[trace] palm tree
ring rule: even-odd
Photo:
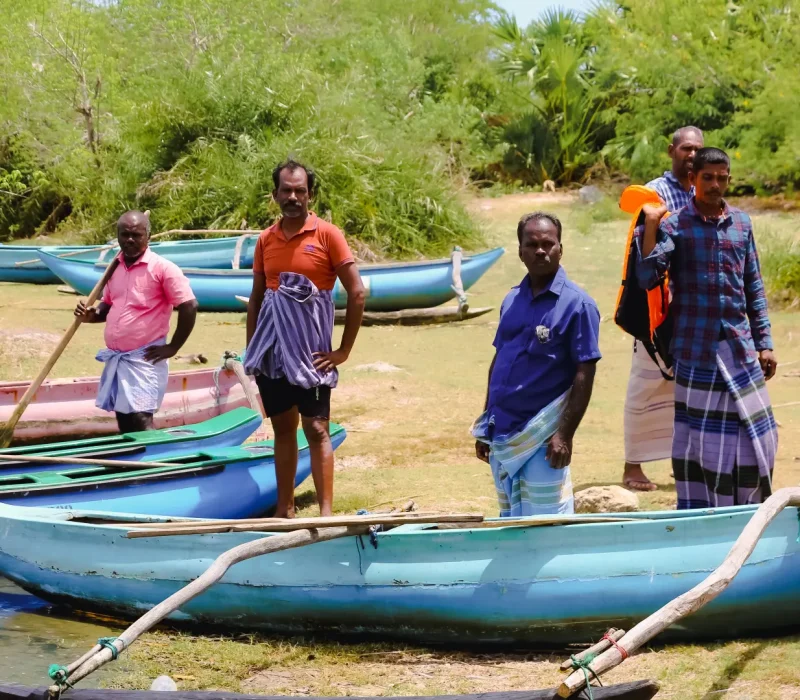
[[[593,67],[594,49],[578,14],[559,8],[546,11],[541,18],[523,29],[506,13],[500,15],[494,25],[495,34],[502,42],[498,55],[500,69],[516,84],[524,86],[523,95],[528,106],[527,113],[511,128],[509,136],[521,139],[525,128],[529,128],[531,139],[528,143],[516,143],[518,157],[524,155],[534,180],[540,182],[547,178],[566,183],[582,174],[599,156],[595,140],[605,104],[593,83],[595,72]]]

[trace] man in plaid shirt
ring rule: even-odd
[[[634,491],[654,491],[657,487],[645,474],[642,468],[643,463],[669,459],[672,451],[674,412],[674,382],[666,379],[659,368],[640,343],[634,340],[630,371],[624,408],[624,431],[625,461],[622,485]],[[693,126],[685,126],[674,132],[668,151],[673,167],[645,185],[657,192],[669,212],[677,212],[688,204],[694,192],[689,180],[694,155],[704,144],[701,130]],[[648,220],[647,225],[655,231],[659,227],[660,218]]]
[[[647,289],[653,288],[669,268],[673,294],[672,306],[675,322],[671,351],[675,360],[675,417],[672,458],[678,496],[678,508],[714,507],[762,502],[772,493],[771,480],[777,446],[777,430],[765,384],[777,371],[765,296],[750,216],[728,205],[723,198],[730,181],[730,160],[723,150],[702,147],[695,155],[690,181],[696,193],[687,206],[662,222],[657,232],[646,230],[641,241],[637,269],[640,284]],[[667,207],[649,207],[647,216],[661,216]]]

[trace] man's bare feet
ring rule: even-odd
[[[658,489],[657,485],[652,482],[644,473],[640,464],[631,463],[627,462],[624,467],[623,480],[623,486],[633,491],[650,492]]]

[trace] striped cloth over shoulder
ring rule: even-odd
[[[313,366],[314,352],[330,352],[332,348],[332,336],[334,317],[334,305],[331,291],[318,289],[306,276],[296,273],[282,272],[278,289],[267,289],[260,311],[255,332],[247,348],[244,365],[246,372],[251,375],[261,374],[274,379],[285,377],[291,384],[307,389],[319,386],[336,387],[338,380],[338,370],[322,374]]]

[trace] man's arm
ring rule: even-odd
[[[556,469],[562,469],[570,464],[572,455],[573,439],[588,406],[591,398],[596,370],[596,361],[579,363],[569,398],[557,431],[552,437],[548,446],[546,457],[552,467]]]
[[[323,372],[329,372],[348,359],[353,347],[361,325],[366,298],[364,286],[355,262],[341,265],[336,273],[347,294],[347,301],[344,328],[339,348],[330,352],[320,352],[314,353],[314,365],[317,370]]]
[[[766,380],[770,379],[775,375],[777,368],[777,360],[773,351],[773,343],[771,333],[771,325],[768,317],[766,292],[761,273],[759,260],[753,233],[751,228],[746,251],[744,270],[744,289],[746,304],[746,309],[756,350],[759,352],[759,360]]]
[[[87,307],[83,301],[79,301],[73,314],[78,318],[81,318],[83,323],[102,323],[106,321],[111,306],[105,302],[101,302],[97,307]]]
[[[257,326],[257,322],[266,291],[266,276],[264,272],[253,272],[253,282],[248,304],[246,327],[246,345],[249,346]]]
[[[636,275],[640,286],[647,290],[655,288],[661,281],[669,266],[672,255],[675,250],[675,244],[673,239],[674,231],[663,221],[656,226],[656,221],[660,220],[663,206],[645,205],[645,229],[642,237],[635,240],[638,250],[636,265]]]
[[[490,449],[488,444],[479,440],[476,440],[475,447],[477,459],[489,463],[489,459]],[[489,388],[491,384],[491,379],[497,357],[496,352],[495,355],[492,359],[488,373],[486,396],[484,406],[484,411],[488,410],[489,392]]]
[[[145,350],[144,359],[155,364],[160,361],[174,357],[185,343],[194,328],[196,320],[198,304],[196,299],[191,299],[179,304],[176,308],[178,315],[177,326],[171,341],[164,345],[151,345]]]

